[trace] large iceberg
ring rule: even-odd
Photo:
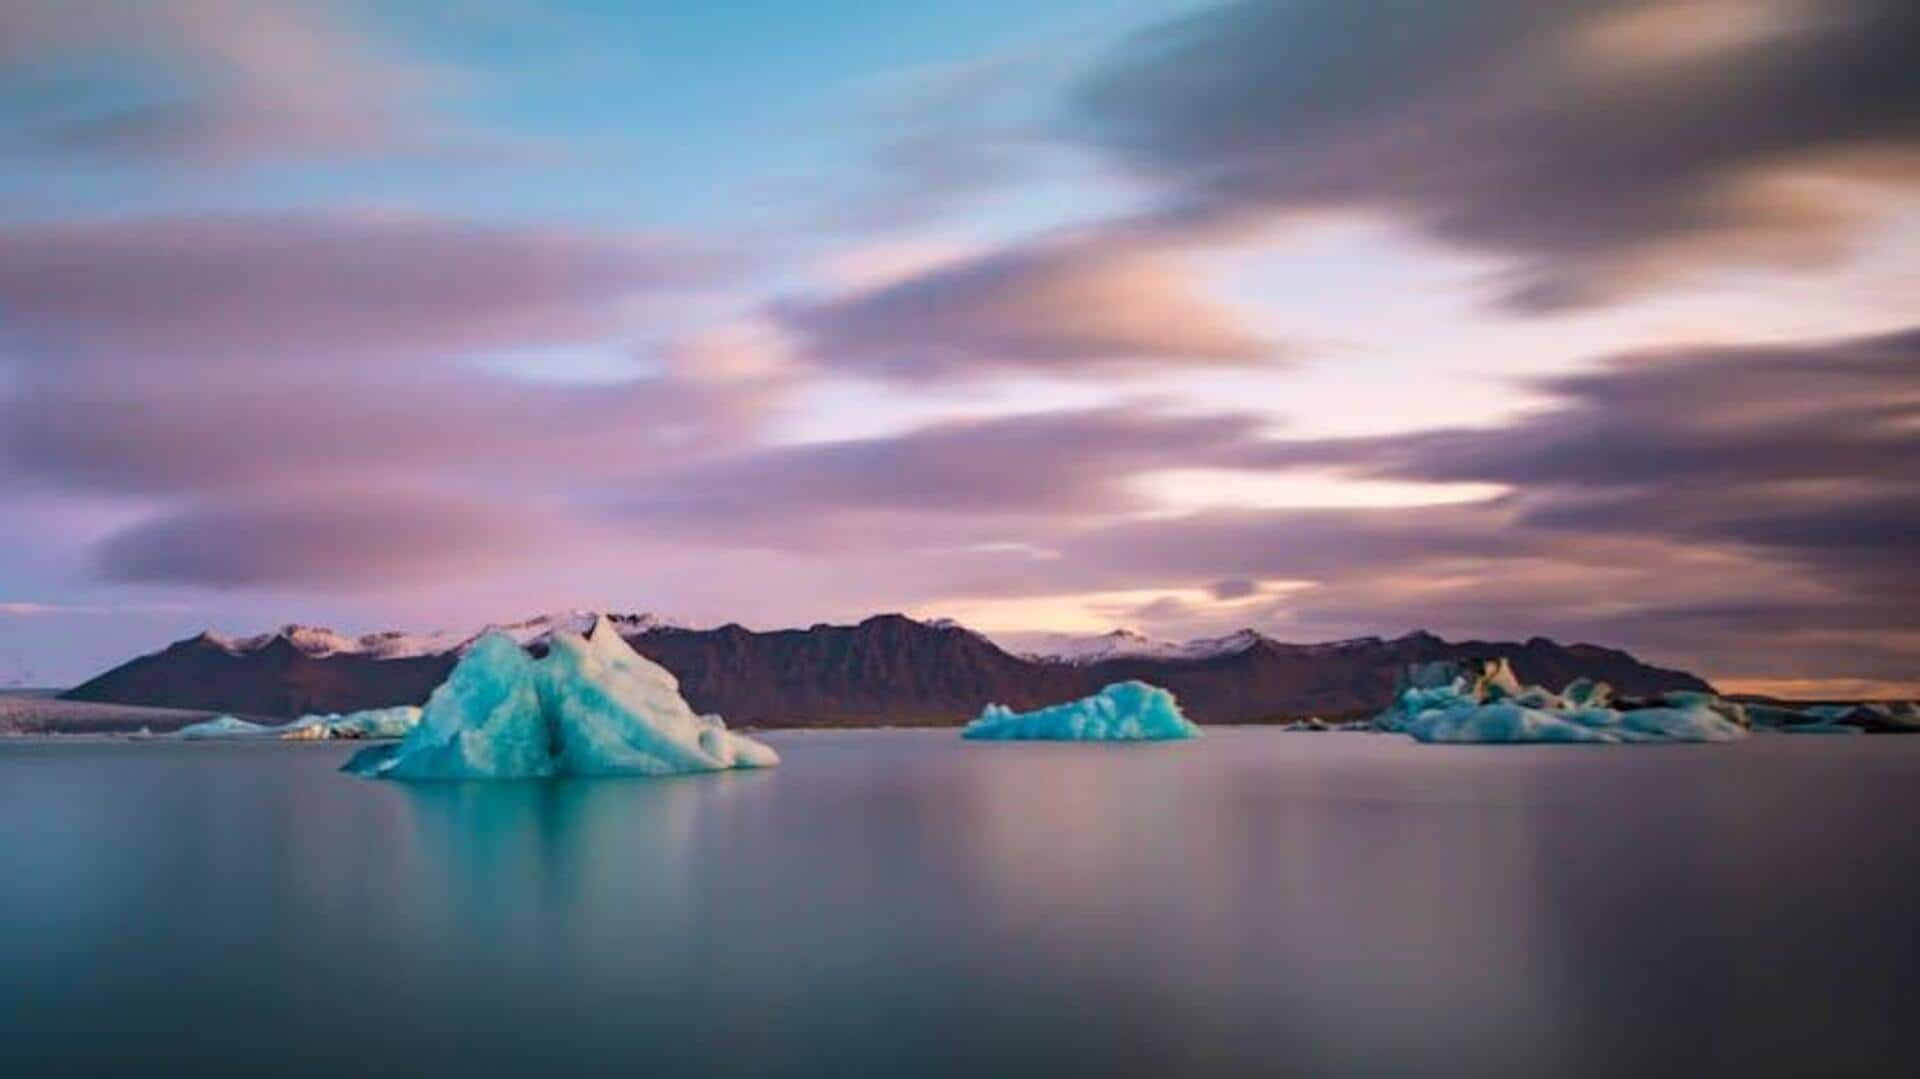
[[[548,657],[538,665],[541,698],[553,732],[555,753],[562,773],[585,775],[658,775],[770,766],[780,763],[777,754],[765,745],[727,730],[720,717],[697,715],[680,694],[676,678],[664,668],[638,655],[610,625],[603,622],[587,637],[564,633],[553,636]]]
[[[1200,736],[1201,730],[1185,717],[1170,691],[1138,681],[1112,683],[1090,697],[1019,714],[999,704],[991,704],[962,731],[963,738],[985,740],[1046,740],[1135,741],[1187,739]]]
[[[1417,664],[1408,669],[1394,703],[1374,721],[1379,729],[1400,732],[1427,743],[1501,743],[1534,742],[1589,743],[1718,742],[1741,739],[1747,732],[1741,706],[1707,693],[1671,692],[1649,701],[1615,701],[1607,684],[1579,678],[1557,694],[1537,686],[1522,686],[1505,659]]]
[[[493,633],[476,643],[429,700],[417,726],[398,744],[371,747],[352,758],[343,770],[370,777],[405,779],[532,778],[555,776],[664,775],[771,766],[780,762],[772,748],[728,730],[719,717],[696,715],[681,696],[674,675],[634,652],[611,624],[601,618],[587,635],[555,633],[546,657],[536,661],[509,637]]]

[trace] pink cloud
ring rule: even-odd
[[[272,364],[325,358],[330,362],[441,357],[464,350],[587,338],[617,325],[620,304],[711,280],[716,256],[662,240],[417,217],[305,213],[18,225],[0,230],[0,305],[29,348],[62,360],[102,360],[126,371],[145,365]]]
[[[1195,292],[1191,277],[1170,257],[1128,243],[1069,241],[1036,243],[944,264],[900,280],[830,299],[789,302],[778,311],[782,320],[807,341],[809,353],[820,363],[863,374],[912,379],[964,376],[1019,369],[1065,374],[1147,365],[1227,365],[1256,363],[1273,357],[1278,347],[1242,325],[1233,311]]]
[[[219,160],[394,149],[425,139],[427,100],[448,85],[449,77],[381,46],[371,33],[319,5],[248,0],[147,0],[135,3],[98,2],[13,4],[0,11],[0,67],[29,68],[53,58],[100,55],[132,60],[132,70],[161,84],[163,96],[102,114],[56,114],[39,133],[50,148],[164,161]]]

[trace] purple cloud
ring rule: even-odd
[[[230,0],[146,0],[132,4],[109,1],[79,4],[49,3],[9,5],[0,14],[0,70],[33,72],[38,66],[108,58],[125,70],[140,72],[144,95],[103,110],[78,103],[45,111],[50,120],[24,134],[42,150],[153,163],[200,163],[393,151],[425,143],[427,99],[448,80],[422,64],[395,55],[361,28],[316,5]]]
[[[1080,374],[1151,365],[1244,365],[1271,359],[1278,347],[1243,326],[1231,310],[1203,298],[1169,259],[1126,244],[1064,240],[1027,245],[944,265],[886,285],[831,299],[787,302],[775,311],[782,322],[805,340],[809,356],[823,366],[884,378],[931,379],[1021,371]]]
[[[268,487],[284,489],[331,476],[492,476],[497,482],[552,483],[555,470],[571,470],[583,483],[656,470],[667,457],[683,464],[751,444],[783,386],[777,377],[712,382],[670,373],[607,384],[540,383],[470,371],[394,380],[364,377],[304,378],[295,372],[279,380],[169,386],[141,378],[68,384],[42,382],[14,397],[0,396],[0,462],[10,463],[18,484],[121,493],[194,494]]]
[[[1239,463],[1254,468],[1313,467],[1390,480],[1503,483],[1512,494],[1472,504],[1353,510],[1226,511],[1100,526],[1060,544],[1061,560],[1084,588],[1120,587],[1143,580],[1197,583],[1223,574],[1310,582],[1313,587],[1276,596],[1265,617],[1311,638],[1421,625],[1457,635],[1496,635],[1524,623],[1539,632],[1621,642],[1723,672],[1908,677],[1920,645],[1906,629],[1920,579],[1920,331],[1788,346],[1679,350],[1621,357],[1588,373],[1544,382],[1559,404],[1500,427],[1356,439],[1265,442],[1248,450]]]
[[[63,364],[102,357],[115,366],[276,364],[323,357],[329,362],[447,357],[468,350],[584,338],[614,325],[619,304],[712,280],[715,257],[664,241],[416,217],[305,213],[16,225],[0,229],[0,302],[25,355]]]
[[[851,532],[866,532],[871,515],[894,515],[936,520],[921,536],[949,544],[973,526],[1004,528],[1008,519],[1019,525],[1147,508],[1146,499],[1130,486],[1138,474],[1173,463],[1200,464],[1238,454],[1258,441],[1263,421],[1250,415],[1174,416],[1125,407],[939,423],[894,436],[761,449],[662,474],[642,484],[621,500],[623,510],[651,526],[705,533],[795,536],[852,520]]]
[[[496,501],[463,498],[436,491],[349,490],[221,499],[201,502],[141,523],[112,537],[98,551],[98,567],[104,579],[125,583],[187,584],[213,588],[291,587],[346,588],[404,585],[459,576],[511,556],[523,557],[540,542],[541,530],[528,514],[505,513]]]
[[[1327,4],[1239,0],[1142,31],[1100,64],[1076,93],[1067,135],[1099,147],[1160,186],[1166,200],[1150,218],[1162,229],[1233,228],[1246,219],[1289,213],[1364,210],[1391,215],[1456,246],[1509,258],[1504,300],[1519,309],[1546,310],[1608,300],[1710,257],[1804,256],[1825,246],[1848,216],[1832,203],[1777,192],[1765,182],[1793,170],[1868,177],[1912,189],[1920,88],[1920,13],[1906,0],[1847,0],[1805,5],[1683,0],[1496,0],[1461,5],[1392,0]]]

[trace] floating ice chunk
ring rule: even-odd
[[[284,740],[395,739],[404,737],[419,723],[423,710],[415,706],[397,706],[346,713],[310,714],[277,729],[278,737]]]
[[[1583,677],[1579,677],[1562,689],[1561,696],[1568,706],[1578,708],[1603,708],[1608,706],[1612,698],[1612,687],[1606,683]]]
[[[1397,728],[1422,742],[1443,743],[1518,742],[1596,742],[1617,741],[1562,712],[1524,706],[1508,700],[1479,705],[1467,700],[1439,707],[1428,708],[1408,718]]]
[[[538,666],[544,708],[555,733],[560,772],[579,775],[664,775],[778,764],[778,755],[767,746],[728,731],[720,717],[697,715],[680,694],[677,681],[669,671],[637,654],[611,626],[603,621],[586,638],[566,633],[554,635],[548,657]]]
[[[548,726],[542,712],[534,660],[507,636],[490,633],[478,641],[431,696],[418,723],[399,744],[371,747],[350,758],[344,769],[364,776],[415,779],[539,777],[554,774]]]
[[[1569,707],[1562,696],[1538,686],[1527,686],[1508,697],[1504,698],[1521,707],[1538,710],[1560,710]]]
[[[1754,728],[1789,733],[1827,734],[1836,733],[1920,733],[1920,707],[1913,702],[1861,702],[1853,703],[1804,705],[1796,708],[1777,704],[1755,703],[1746,705],[1745,710]]]
[[[258,737],[271,734],[272,728],[228,715],[222,715],[212,719],[185,726],[174,732],[174,737],[190,740],[208,740]]]
[[[1557,695],[1539,687],[1521,687],[1504,660],[1419,665],[1409,668],[1396,702],[1375,721],[1378,728],[1404,733],[1428,743],[1493,743],[1538,742],[1583,743],[1716,742],[1744,738],[1746,715],[1739,705],[1706,693],[1672,692],[1645,707],[1611,707],[1612,692],[1606,684],[1577,679]],[[1450,665],[1453,677],[1442,681]]]
[[[1505,657],[1481,662],[1474,670],[1474,691],[1483,699],[1519,698],[1530,695],[1537,697],[1543,695],[1547,701],[1558,702],[1555,696],[1537,687],[1524,687]]]
[[[1715,697],[1712,702],[1671,703],[1645,708],[1634,708],[1618,711],[1607,709],[1597,710],[1604,720],[1615,716],[1613,729],[1620,741],[1720,742],[1737,740],[1746,736],[1747,728],[1727,715]]]
[[[962,731],[963,738],[986,740],[1049,740],[1130,741],[1196,738],[1202,731],[1184,716],[1171,692],[1136,680],[1110,684],[1093,696],[1020,714],[993,703]]]
[[[671,673],[633,652],[611,624],[601,618],[588,636],[555,632],[546,658],[535,662],[509,637],[493,634],[477,643],[430,699],[417,726],[398,745],[371,747],[351,759],[344,769],[365,776],[410,779],[467,778],[533,778],[560,775],[663,775],[776,765],[780,758],[771,748],[729,731],[718,717],[696,715],[681,696]]]

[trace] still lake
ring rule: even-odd
[[[1625,1075],[1709,1072],[1909,1074],[1920,1000],[1920,738],[1759,737],[1731,746],[1422,747],[1400,737],[1218,729],[1196,743],[1135,746],[962,743],[953,731],[774,732],[780,769],[677,779],[397,785],[337,773],[354,746],[0,739],[0,1038],[7,1074],[167,1072],[786,1075]]]

